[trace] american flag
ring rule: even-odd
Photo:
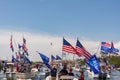
[[[15,55],[16,53],[16,59],[19,60],[19,56],[16,51]]]
[[[107,47],[111,47],[111,44],[107,42],[101,42],[101,46]]]
[[[23,47],[22,45],[24,52],[27,54],[25,55],[30,55],[28,53],[28,49],[26,45],[26,40],[23,36]]]
[[[70,53],[76,54],[76,51],[74,47],[67,41],[63,38],[63,44],[62,51]]]
[[[86,60],[89,60],[90,59],[92,55],[87,51],[86,50],[79,41],[80,40],[77,40],[76,47],[76,49],[77,53],[75,53],[79,56],[81,56],[85,57]]]
[[[23,43],[23,48],[26,53],[28,50],[25,43],[24,45]]]
[[[101,51],[105,53],[109,53],[111,46],[111,44],[107,42],[101,42]]]
[[[14,51],[14,49],[12,41],[12,36],[11,34],[10,43],[10,47],[12,51],[13,53]]]

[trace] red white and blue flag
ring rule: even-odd
[[[62,58],[60,56],[56,55],[56,60],[62,60]]]
[[[12,41],[12,36],[11,34],[10,43],[10,47],[12,51],[13,53],[14,51],[14,49]]]
[[[119,50],[115,48],[113,42],[111,42],[111,47],[109,52],[114,54],[118,54]]]
[[[52,55],[51,56],[51,62],[55,62],[56,58]]]
[[[76,47],[76,49],[77,53],[75,53],[79,56],[81,56],[85,57],[86,60],[89,60],[90,59],[92,55],[86,50],[80,42],[81,41],[77,40]]]
[[[63,38],[63,44],[62,51],[70,53],[76,54],[76,51],[74,47],[67,41]]]
[[[24,52],[28,55],[28,49],[26,45],[26,40],[23,36],[23,48]]]
[[[111,44],[107,42],[101,42],[101,51],[105,53],[109,53],[111,46]]]

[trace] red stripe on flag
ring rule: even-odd
[[[91,55],[91,54],[84,49],[77,46],[76,49],[78,53],[77,54],[81,56],[81,55],[84,56],[88,61],[90,59]]]
[[[76,54],[76,50],[71,46],[69,46],[63,45],[62,51],[70,53]]]

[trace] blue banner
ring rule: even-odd
[[[60,56],[56,55],[56,60],[62,60]]]
[[[44,64],[51,70],[52,70],[52,68],[50,64],[49,63],[49,58],[41,53],[39,53],[39,54],[42,59]]]
[[[88,62],[87,60],[87,63],[91,69],[95,74],[100,74],[100,65],[99,61],[96,56],[97,55],[93,55],[89,60]]]

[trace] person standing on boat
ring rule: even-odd
[[[54,65],[52,70],[51,71],[51,80],[56,80],[57,72],[57,70],[56,65]]]
[[[63,69],[61,69],[60,74],[61,75],[68,75],[67,66],[68,65],[64,65]]]
[[[80,70],[81,76],[80,74],[80,79],[78,80],[84,80],[84,71],[82,70]]]
[[[69,71],[68,75],[70,76],[74,76],[74,73],[72,72],[72,68],[70,68]]]

